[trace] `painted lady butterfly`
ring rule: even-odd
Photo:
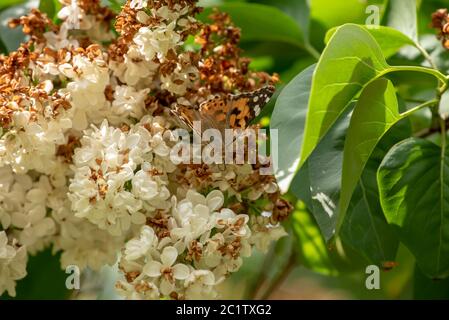
[[[246,129],[252,120],[258,116],[263,108],[269,101],[275,91],[275,87],[270,85],[254,91],[235,95],[229,94],[223,97],[217,96],[202,103],[198,109],[182,106],[177,106],[172,112],[183,124],[194,130],[193,121],[201,121],[201,133],[208,129],[218,129],[223,135],[226,129]]]

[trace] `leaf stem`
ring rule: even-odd
[[[437,95],[436,99],[429,101],[427,104],[434,102],[433,107],[431,104],[432,119],[430,128],[426,130],[420,132],[415,135],[418,137],[425,138],[443,129],[446,133],[446,128],[449,124],[449,119],[443,119],[440,115],[439,110],[439,106],[441,101],[441,97],[448,88],[449,76],[445,76],[446,81],[443,82],[441,86],[437,90]],[[407,114],[410,111],[417,111],[413,109],[424,106],[420,105],[406,112]]]
[[[406,117],[415,112],[426,107],[428,107],[436,105],[439,103],[439,99],[434,99],[427,102],[423,103],[408,110],[402,113],[401,112],[401,117]]]
[[[415,103],[425,103],[426,101],[426,100],[411,98],[412,97],[408,97],[403,99],[406,100],[404,101]]]
[[[309,42],[305,42],[304,47],[305,50],[314,58],[318,61],[319,60],[321,55]]]
[[[281,272],[277,275],[275,279],[273,280],[268,288],[261,297],[261,300],[265,300],[269,298],[272,294],[274,292],[279,288],[289,275],[296,265],[296,255],[293,250],[288,261]]]
[[[245,298],[250,300],[254,300],[268,277],[267,271],[271,270],[273,268],[271,268],[275,260],[274,258],[275,248],[274,246],[271,246],[269,253],[265,256],[262,267],[261,267],[256,280],[249,285],[245,294]]]
[[[380,75],[381,76],[382,76],[393,71],[409,71],[426,73],[434,76],[438,79],[439,79],[442,84],[442,88],[445,84],[447,87],[448,78],[438,70],[426,67],[416,66],[396,66],[385,69]]]
[[[422,130],[415,134],[415,136],[421,138],[425,138],[430,136],[436,133],[441,131],[440,125],[437,127],[433,127],[426,129]],[[449,127],[449,119],[445,120],[445,126],[446,128]]]
[[[428,61],[432,68],[438,70],[438,69],[435,63],[432,58],[429,54],[426,49],[422,47],[419,43],[416,42],[415,44],[416,48],[420,51],[424,58]]]

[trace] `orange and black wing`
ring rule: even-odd
[[[236,95],[232,95],[227,99],[229,100],[226,118],[227,128],[236,129],[241,129],[243,130],[247,128],[252,120],[253,120],[259,115],[263,108],[270,100],[275,91],[274,86],[266,86],[255,91]]]

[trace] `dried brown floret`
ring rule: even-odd
[[[72,163],[72,159],[74,154],[74,150],[81,145],[80,142],[79,138],[74,136],[69,136],[67,144],[58,146],[57,150],[56,155],[62,157],[66,163]]]
[[[29,14],[16,19],[12,19],[9,23],[9,28],[14,28],[20,25],[22,26],[22,31],[26,34],[30,36],[32,41],[39,42],[45,42],[45,39],[43,35],[45,32],[50,31],[57,32],[60,28],[52,22],[46,14],[41,12],[37,9],[33,8]]]
[[[448,9],[439,9],[433,13],[432,16],[432,21],[431,26],[436,29],[437,29],[438,33],[437,37],[441,41],[443,46],[447,49],[449,49],[449,18]]]
[[[229,15],[215,10],[209,17],[213,23],[202,25],[201,31],[195,38],[195,42],[201,45],[201,59],[199,65],[201,84],[206,90],[202,90],[204,94],[229,93],[252,91],[267,84],[273,84],[279,81],[277,75],[271,76],[264,72],[256,72],[249,69],[250,60],[241,56],[241,50],[238,45],[240,41],[240,30],[233,25]]]

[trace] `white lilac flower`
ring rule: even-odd
[[[124,281],[119,281],[116,285],[118,292],[124,297],[128,299],[135,300],[155,300],[160,299],[160,295],[159,288],[153,283],[148,281],[140,280],[132,284],[128,283]]]
[[[47,196],[52,191],[52,187],[47,176],[43,175],[35,182],[27,175],[22,175],[14,174],[10,167],[4,167],[1,171],[5,175],[0,190],[0,221],[3,228],[6,229],[11,228],[11,234],[18,240],[21,245],[25,245],[32,254],[36,249],[42,247],[43,241],[55,233],[55,226],[54,220],[47,214]]]
[[[69,39],[68,36],[70,28],[70,25],[66,23],[63,23],[60,28],[58,32],[49,31],[44,33],[44,36],[47,41],[47,46],[52,49],[55,50],[59,50],[65,48],[74,47],[78,47],[79,45],[78,41],[75,39]]]
[[[147,6],[148,0],[131,0],[130,3],[130,8],[135,9],[141,9]]]
[[[189,275],[189,268],[184,264],[179,263],[175,264],[178,256],[177,250],[173,247],[169,246],[164,248],[160,256],[160,261],[152,260],[147,263],[144,268],[143,271],[147,276],[156,278],[161,277],[161,282],[160,287],[161,293],[168,296],[173,290],[175,286],[174,281],[177,280],[185,280]]]
[[[145,106],[145,100],[150,90],[149,89],[137,90],[132,87],[123,85],[121,86],[116,86],[114,89],[114,99],[111,105],[111,115],[108,116],[109,122],[114,125],[120,125],[125,122],[129,122],[128,118],[141,119],[144,114]]]
[[[178,61],[174,70],[169,74],[161,74],[161,88],[166,90],[172,93],[172,94],[181,96],[185,94],[187,89],[191,87],[196,79],[198,78],[198,72],[197,68],[193,66],[191,62],[188,54],[184,53],[178,57]]]
[[[130,47],[128,51],[124,56],[124,62],[119,64],[112,62],[110,66],[113,71],[115,76],[122,82],[127,84],[129,86],[135,87],[141,89],[150,86],[154,75],[159,65],[151,60],[146,60],[144,56],[139,52],[138,48],[135,45]]]
[[[105,89],[110,80],[107,65],[104,60],[99,58],[92,61],[86,57],[77,55],[73,57],[73,69],[77,70],[73,81],[68,83],[66,90],[70,95],[70,100],[72,107],[70,111],[72,115],[73,128],[77,130],[83,130],[87,128],[90,122],[98,123],[101,118],[101,110],[106,106]],[[67,76],[72,76],[72,71],[68,71]]]
[[[106,229],[113,234],[118,235],[129,229],[131,222],[143,223],[145,220],[142,214],[138,212],[142,207],[141,200],[135,198],[132,193],[125,188],[125,183],[133,178],[133,172],[140,163],[142,149],[138,147],[142,137],[136,134],[128,134],[116,128],[109,126],[105,120],[99,128],[93,128],[81,141],[82,147],[76,150],[74,155],[75,175],[69,187],[70,191],[69,197],[72,202],[72,208],[78,217],[85,217],[102,229]]]
[[[208,235],[214,225],[213,213],[223,205],[224,197],[220,191],[216,190],[209,193],[206,197],[190,189],[186,194],[186,198],[173,207],[174,225],[170,232],[173,238],[177,240],[179,239],[183,240],[185,245],[189,243],[193,240]]]
[[[236,236],[243,237],[248,236],[251,232],[247,224],[249,220],[249,216],[244,214],[237,215],[231,210],[227,208],[223,208],[219,213],[215,214],[216,223],[217,228],[227,227],[232,234]]]
[[[139,52],[147,61],[151,61],[156,58],[162,61],[165,57],[169,50],[176,49],[176,47],[182,44],[180,34],[175,31],[176,23],[172,21],[172,23],[154,28],[144,27],[140,28],[134,38],[134,42],[137,46]]]
[[[26,272],[27,256],[26,247],[22,246],[18,248],[14,243],[8,244],[8,239],[7,235],[5,231],[1,231],[0,234],[0,295],[2,295],[4,291],[7,291],[10,296],[15,296],[16,294],[15,289],[16,281],[21,279],[25,277],[27,273]]]
[[[119,235],[128,230],[132,224],[145,224],[145,216],[142,210],[149,211],[167,208],[170,194],[166,186],[168,182],[165,174],[160,174],[161,169],[155,168],[145,161],[152,161],[155,156],[168,154],[164,150],[168,148],[158,134],[152,136],[143,126],[137,125],[128,132],[124,132],[103,122],[100,128],[95,127],[88,131],[81,141],[82,147],[76,150],[74,155],[75,175],[69,187],[70,191],[69,196],[72,202],[72,208],[78,217],[84,217],[101,228],[107,230],[113,234]],[[142,166],[139,171],[138,166]]]
[[[158,175],[153,175],[151,170],[147,169],[144,162],[142,170],[137,171],[132,179],[131,183],[132,187],[132,193],[138,198],[148,203],[147,209],[150,205],[156,209],[163,209],[167,206],[163,203],[167,202],[170,195],[170,193],[166,186],[168,182],[164,179],[167,179]]]
[[[14,171],[18,173],[25,173],[30,170],[35,170],[42,173],[49,174],[55,171],[59,165],[58,161],[55,157],[55,153],[58,145],[66,143],[66,132],[71,128],[72,123],[65,113],[61,113],[58,117],[51,119],[41,116],[35,117],[34,121],[30,121],[30,115],[26,112],[18,112],[14,114],[14,123],[16,127],[5,133],[0,140],[0,166],[11,166]],[[42,108],[34,104],[34,107]]]
[[[250,224],[253,231],[250,238],[248,239],[250,243],[256,247],[259,251],[263,252],[267,252],[271,243],[287,235],[287,233],[283,227],[280,224],[275,226],[271,225],[269,221],[269,217],[257,216],[259,217],[252,217]]]
[[[185,283],[186,288],[185,293],[185,298],[191,300],[213,299],[217,297],[217,294],[214,287],[216,283],[214,275],[211,271],[207,270],[196,270],[191,272]]]
[[[82,270],[88,268],[98,271],[105,265],[112,265],[116,262],[118,254],[124,242],[123,237],[113,237],[108,232],[98,229],[98,227],[85,219],[75,217],[70,209],[70,202],[65,195],[67,191],[66,189],[59,189],[49,196],[49,205],[52,210],[52,216],[57,223],[59,229],[57,234],[54,238],[53,251],[62,251],[61,258],[61,267],[65,268],[70,265],[76,265]]]
[[[125,248],[124,254],[124,258],[130,261],[135,260],[147,254],[152,247],[157,246],[157,238],[152,228],[148,226],[143,226],[140,235],[139,239],[132,239],[126,243]]]

